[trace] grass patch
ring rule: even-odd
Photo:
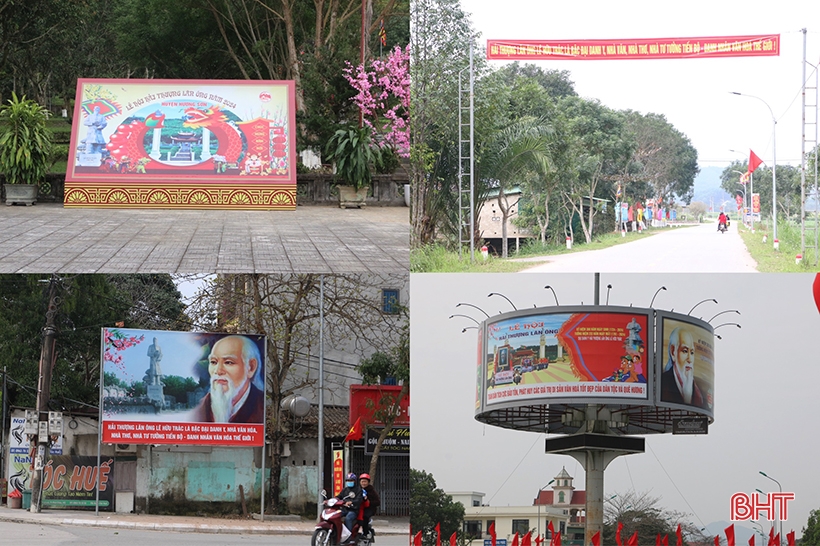
[[[410,257],[411,273],[434,272],[517,272],[531,267],[540,261],[533,258],[543,257],[544,262],[548,261],[550,256],[590,250],[598,250],[630,242],[659,233],[668,228],[647,229],[646,233],[628,232],[624,238],[618,233],[606,233],[598,236],[589,244],[574,244],[571,250],[566,249],[566,245],[543,245],[538,240],[523,245],[517,253],[512,253],[508,260],[490,255],[485,261],[476,248],[476,263],[470,263],[469,249],[465,249],[460,260],[457,252],[449,251],[443,246],[434,244],[411,250]]]
[[[753,259],[758,263],[757,268],[759,272],[774,272],[778,273],[791,272],[815,272],[820,271],[820,267],[814,265],[815,261],[813,238],[813,231],[807,230],[806,234],[806,251],[803,261],[799,264],[795,264],[795,256],[800,253],[800,227],[790,222],[778,225],[779,251],[774,250],[771,235],[768,231],[758,230],[753,234],[747,227],[740,227],[740,234]],[[766,243],[762,241],[764,233],[768,233],[768,239]]]

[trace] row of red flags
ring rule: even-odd
[[[525,534],[519,541],[519,533],[515,533],[511,546],[532,546],[531,530]],[[551,520],[547,528],[551,537],[549,546],[561,546],[561,532],[556,533]],[[735,546],[734,523],[725,529],[727,546]],[[780,533],[775,534],[772,526],[767,546],[780,546]],[[496,537],[495,526],[494,522],[489,525],[488,532],[492,541],[492,546],[496,546]],[[669,546],[668,535],[662,537],[657,533],[656,546]],[[623,546],[621,535],[623,523],[619,522],[616,532],[616,542],[618,546]],[[681,526],[679,523],[676,530],[676,546],[682,546],[683,542]],[[638,535],[637,531],[626,541],[626,546],[638,546]],[[413,539],[413,546],[422,546],[422,532],[418,530]],[[435,525],[436,537],[436,546],[441,546],[441,535],[440,522]],[[592,537],[592,546],[601,546],[601,539],[600,532],[596,532]],[[795,546],[795,531],[786,534],[788,546]],[[449,546],[456,546],[457,534],[455,531],[449,538]],[[543,539],[539,534],[534,541],[537,546],[541,546]],[[714,536],[714,546],[720,546],[720,536]],[[749,546],[755,546],[755,539],[754,534],[749,540]]]

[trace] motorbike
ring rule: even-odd
[[[727,224],[725,223],[719,223],[718,230],[719,232],[724,233],[727,231]]]
[[[323,509],[314,531],[311,542],[311,546],[337,546],[348,539],[351,533],[344,524],[344,517],[345,513],[344,500],[333,497],[326,499],[326,492],[322,491],[323,499]],[[356,535],[355,546],[371,546],[375,541],[375,532],[372,527],[372,519],[368,526],[368,532],[360,533],[359,524],[357,520],[353,530]],[[349,498],[353,497],[352,492]]]

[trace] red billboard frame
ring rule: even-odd
[[[349,416],[351,427],[360,417],[362,425],[369,425],[384,426],[383,422],[374,417],[376,410],[385,408],[382,402],[384,396],[397,397],[402,389],[399,385],[358,385],[350,385],[350,401]],[[400,412],[393,423],[394,426],[409,426],[410,422],[409,408],[410,400],[409,393],[401,399],[399,404]]]

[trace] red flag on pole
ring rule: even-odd
[[[773,541],[773,545],[776,546],[780,546],[781,542],[781,540],[780,533],[777,533],[774,538]]]
[[[749,546],[755,546],[755,538],[754,534],[750,537],[749,542]]]
[[[656,537],[656,546],[661,546],[661,537],[659,532]]]
[[[511,546],[519,546],[519,534],[517,531],[514,536],[512,541]]]
[[[714,538],[714,545],[716,546],[720,546],[720,539],[719,535],[715,535]]]
[[[786,538],[787,536],[787,545],[790,546],[795,546],[795,532],[792,530],[791,532],[787,533]]]
[[[595,546],[600,546],[600,531],[597,531],[592,537],[592,545]]]
[[[764,162],[750,149],[750,155],[748,169],[748,173],[752,173],[756,170],[759,165]]]
[[[521,542],[521,546],[531,546],[531,531],[528,531],[522,538]]]
[[[422,546],[422,533],[421,531],[417,532],[417,533],[414,538],[414,546]]]
[[[344,442],[351,440],[360,440],[362,437],[362,433],[361,418],[359,417],[351,428],[350,428],[348,433],[344,440]]]
[[[618,524],[616,532],[616,542],[618,546],[622,546],[621,537],[621,532],[623,528],[623,524],[622,522],[618,522]]]
[[[662,540],[662,546],[668,546],[668,534],[665,534]]]
[[[457,544],[457,532],[454,532],[450,537],[449,542],[450,546],[456,546]]]
[[[636,530],[628,540],[627,545],[630,546],[638,546],[638,534]]]
[[[681,526],[679,523],[676,530],[676,536],[677,540],[676,542],[676,546],[682,546],[682,535]]]
[[[537,535],[535,541],[536,546],[540,546],[543,541],[543,539],[541,535]]]
[[[493,521],[488,528],[488,534],[490,535],[492,543],[492,546],[496,546],[496,538],[495,525],[494,521]]]
[[[731,524],[729,527],[725,528],[725,532],[727,539],[727,546],[735,546],[735,541],[734,524]]]
[[[436,535],[436,546],[441,546],[441,534],[440,523],[441,522],[437,523],[435,527]]]
[[[556,533],[554,538],[552,542],[553,544],[553,546],[561,546],[561,533],[559,532],[557,533]]]
[[[768,546],[774,546],[774,529],[773,525],[770,529],[769,537]]]

